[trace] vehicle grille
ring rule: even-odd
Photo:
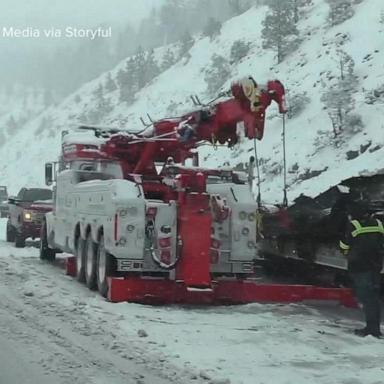
[[[42,223],[43,219],[44,219],[45,213],[37,212],[33,212],[32,215],[32,222],[37,223]]]

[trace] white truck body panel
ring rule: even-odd
[[[160,258],[167,252],[169,262],[174,262],[176,258],[177,232],[177,211],[175,202],[167,203],[156,201],[146,200],[141,186],[135,182],[120,179],[100,180],[94,180],[79,182],[79,171],[70,168],[59,173],[57,179],[55,209],[46,216],[47,224],[47,232],[50,246],[68,252],[74,253],[76,233],[79,232],[83,240],[90,231],[94,243],[98,243],[101,230],[104,235],[104,245],[106,250],[117,259],[118,270],[156,271],[161,269],[154,259]],[[156,207],[156,215],[151,219],[153,226],[155,240],[153,246],[157,258],[153,258],[148,246],[148,239],[146,233],[149,220],[145,212],[151,207]],[[166,240],[170,245],[162,249],[159,242],[164,237],[170,238]]]
[[[48,237],[54,232],[54,239],[55,245],[62,249],[74,250],[75,229],[79,226],[81,236],[84,240],[89,229],[93,240],[97,244],[99,232],[102,228],[104,234],[105,248],[116,257],[129,258],[142,258],[144,246],[145,212],[146,203],[140,186],[130,181],[117,179],[109,180],[94,180],[75,183],[76,171],[72,170],[66,170],[58,174],[56,190],[56,203],[54,212],[47,217]],[[127,228],[129,224],[135,228],[129,232]]]
[[[257,253],[256,244],[256,215],[257,205],[248,185],[244,184],[222,183],[207,184],[207,191],[212,194],[219,194],[227,203],[231,210],[229,217],[221,223],[212,221],[214,236],[220,240],[221,244],[221,260],[228,263],[235,262],[252,262],[256,257]],[[236,271],[232,268],[231,272],[246,272],[246,264],[240,270]]]

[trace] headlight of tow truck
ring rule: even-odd
[[[23,215],[24,221],[32,221],[32,213],[27,211],[25,211]]]

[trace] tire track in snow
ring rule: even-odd
[[[91,383],[142,384],[185,383],[198,376],[192,372],[181,372],[170,364],[161,356],[151,356],[151,351],[146,351],[139,341],[123,336],[121,330],[113,326],[114,315],[105,311],[98,305],[88,303],[88,299],[95,300],[96,294],[84,289],[70,278],[60,273],[57,268],[41,261],[29,253],[37,253],[37,250],[25,249],[25,254],[20,250],[11,248],[5,242],[0,242],[0,246],[2,257],[0,261],[0,288],[3,296],[0,302],[0,326],[9,338],[23,344],[34,362],[39,364],[47,373],[60,377],[61,382],[76,384]],[[3,256],[9,251],[8,259]],[[202,380],[192,380],[196,384]],[[79,292],[73,296],[74,290]]]

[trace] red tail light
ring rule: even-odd
[[[166,264],[170,264],[171,260],[171,252],[169,251],[161,251],[160,255],[160,259],[162,263]]]
[[[169,237],[165,238],[161,238],[159,239],[159,243],[160,247],[165,248],[170,247],[171,245],[171,238]]]

